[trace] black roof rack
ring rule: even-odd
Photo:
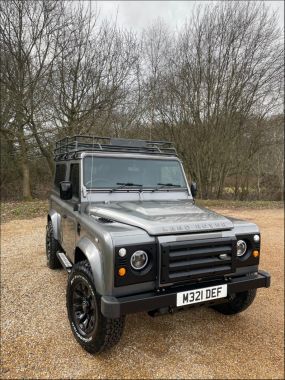
[[[56,147],[54,151],[55,161],[64,160],[76,157],[78,152],[93,152],[97,151],[104,152],[112,152],[135,153],[145,154],[162,155],[176,156],[177,154],[176,150],[171,142],[128,139],[115,138],[81,135],[66,137],[56,142]]]

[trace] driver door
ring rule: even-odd
[[[72,183],[72,189],[73,195],[71,200],[64,202],[66,203],[64,208],[62,211],[62,223],[63,243],[62,245],[64,249],[66,254],[69,259],[73,260],[76,241],[77,226],[76,215],[76,211],[74,211],[74,205],[79,202],[79,196],[80,192],[79,185],[79,163],[72,163],[70,167],[69,181]]]

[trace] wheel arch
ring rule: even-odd
[[[74,255],[74,264],[78,263],[79,262],[86,260],[88,260],[85,254],[81,249],[82,248],[76,247]]]
[[[86,237],[84,237],[78,241],[76,246],[74,259],[74,263],[77,263],[83,260],[87,260],[90,265],[93,277],[96,290],[101,295],[105,294],[104,278],[103,269],[102,259],[100,250],[95,246],[93,242]]]
[[[47,217],[47,223],[51,221],[53,229],[53,234],[55,239],[60,242],[60,235],[59,231],[60,219],[59,221],[60,216],[55,210],[51,209],[52,210],[49,210]]]

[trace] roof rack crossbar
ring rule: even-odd
[[[161,155],[167,155],[176,156],[177,154],[176,150],[172,143],[167,141],[157,141],[143,140],[123,139],[94,136],[80,135],[76,135],[71,137],[66,137],[56,142],[56,146],[54,152],[55,160],[62,160],[67,155],[71,153],[82,152],[84,151],[89,152],[99,151],[104,152],[111,152],[134,153]]]

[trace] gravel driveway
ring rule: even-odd
[[[284,240],[283,231],[284,227],[283,210],[217,210],[227,215],[244,218],[258,223],[262,233],[262,243],[261,268],[271,271],[272,279],[272,288],[259,290],[256,300],[248,310],[238,316],[225,316],[205,307],[155,318],[151,318],[143,313],[127,316],[125,332],[121,341],[113,350],[94,357],[84,351],[74,339],[69,326],[65,304],[65,294],[67,275],[63,270],[51,271],[46,267],[44,241],[45,229],[45,218],[37,218],[30,220],[11,221],[2,226],[1,245],[1,336],[2,378],[188,378],[260,378],[283,378],[284,373],[283,352],[284,322]]]

